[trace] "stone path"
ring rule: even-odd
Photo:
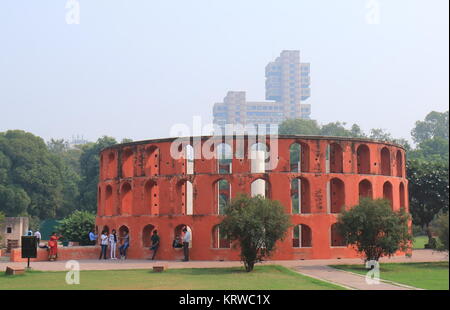
[[[267,261],[263,262],[264,265],[275,264],[281,265],[292,269],[305,275],[331,282],[350,288],[375,290],[380,289],[415,289],[410,287],[393,285],[388,283],[382,283],[378,285],[366,285],[364,276],[358,275],[328,267],[328,265],[349,264],[363,264],[362,259],[317,259],[315,260],[275,261]],[[240,267],[243,263],[236,261],[191,261],[187,262],[175,261],[165,261],[131,260],[79,260],[81,270],[109,270],[132,269],[150,269],[155,265],[166,264],[169,269],[190,268],[213,268]],[[382,258],[379,262],[425,262],[448,261],[448,254],[429,250],[414,250],[412,257],[398,256],[390,258]],[[31,266],[34,270],[49,271],[66,271],[66,265],[67,261],[61,261],[49,262],[31,262]],[[4,272],[7,266],[20,266],[25,267],[27,263],[15,263],[0,261],[0,272]]]

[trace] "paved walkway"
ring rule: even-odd
[[[362,259],[318,259],[314,260],[276,261],[265,261],[263,265],[276,264],[291,268],[303,274],[348,287],[358,289],[407,289],[407,288],[390,284],[384,283],[377,285],[366,285],[364,276],[362,276],[328,267],[328,265],[349,264],[363,264]],[[131,259],[127,260],[108,260],[104,261],[94,260],[79,260],[81,270],[108,270],[131,269],[150,269],[154,266],[163,264],[167,265],[169,269],[190,268],[216,268],[235,267],[242,266],[242,263],[237,261],[191,261],[187,262],[175,261],[166,261],[134,260]],[[448,261],[449,257],[446,253],[429,250],[414,250],[412,257],[398,256],[390,258],[382,258],[379,262],[423,262]],[[31,266],[34,270],[49,271],[66,271],[66,265],[67,261],[61,261],[47,262],[31,262]],[[0,271],[4,271],[7,266],[18,266],[26,267],[26,262],[15,263],[0,261]]]

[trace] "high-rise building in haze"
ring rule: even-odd
[[[282,51],[281,55],[267,65],[265,69],[266,80],[265,85],[266,101],[250,102],[246,101],[246,95],[245,91],[229,91],[225,97],[223,102],[215,104],[213,109],[214,123],[222,126],[226,124],[279,124],[285,120],[291,118],[296,118],[309,119],[311,111],[309,104],[302,103],[310,97],[310,63],[300,63],[300,52],[296,50],[291,51]]]

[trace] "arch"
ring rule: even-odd
[[[373,193],[372,186],[371,182],[366,179],[363,179],[359,184],[359,196],[360,198],[363,197],[373,198]]]
[[[312,247],[312,232],[310,227],[304,224],[302,224],[294,226],[293,231],[293,236],[292,243],[294,248],[297,248]]]
[[[291,145],[289,149],[290,157],[290,171],[293,172],[308,172],[309,170],[309,148],[308,144],[302,142],[298,143],[296,142],[292,144]]]
[[[193,183],[188,180],[183,180],[179,181],[177,185],[177,191],[179,195],[179,204],[180,208],[177,212],[178,214],[187,215],[192,215],[193,213]]]
[[[116,175],[117,167],[115,163],[115,153],[111,151],[108,155],[106,167],[106,174],[105,179],[110,179],[115,177]]]
[[[399,149],[396,153],[396,175],[399,177],[403,177],[403,155],[401,151]]]
[[[251,173],[265,173],[266,171],[266,163],[269,159],[269,153],[268,146],[263,143],[259,142],[251,145],[250,149],[251,169]]]
[[[329,171],[331,173],[342,173],[343,171],[343,152],[342,148],[339,144],[335,143],[332,143],[328,145],[327,152],[328,150],[327,155]]]
[[[342,246],[346,246],[345,240],[341,234],[339,232],[337,228],[337,223],[335,223],[331,225],[331,234],[330,232],[331,238],[331,246],[334,247]]]
[[[388,148],[387,147],[383,147],[380,154],[381,158],[381,163],[380,167],[381,171],[381,174],[384,175],[390,176],[391,174],[391,167],[390,152]]]
[[[220,174],[231,174],[232,172],[232,165],[233,153],[232,148],[229,144],[225,143],[221,143],[217,146],[216,150],[217,166],[217,172]]]
[[[133,177],[133,160],[134,156],[133,150],[129,149],[127,149],[122,152],[122,178],[126,178]]]
[[[330,213],[340,213],[345,204],[345,185],[343,181],[337,178],[334,178],[329,181],[329,184],[330,188],[328,192],[329,192]]]
[[[149,176],[158,175],[159,173],[159,148],[156,146],[150,146],[145,149],[144,175]]]
[[[174,230],[174,239],[179,238],[180,238],[182,242],[182,240],[184,233],[183,231],[182,231],[185,226],[190,233],[191,233],[191,241],[189,245],[189,248],[191,248],[193,243],[193,235],[191,227],[185,224],[179,224],[181,225],[177,225]]]
[[[142,233],[142,246],[148,248],[150,247],[152,243],[151,240],[152,233],[155,228],[155,226],[151,224],[148,224],[143,228]]]
[[[105,212],[102,199],[102,194],[101,187],[98,187],[97,204],[97,213],[100,215],[104,215]]]
[[[231,248],[231,244],[230,240],[221,234],[219,225],[217,225],[213,227],[212,234],[212,247],[216,249],[227,249]]]
[[[300,177],[301,178],[296,178],[291,181],[291,214],[302,214],[311,213],[310,194],[310,187],[309,182],[307,179]]]
[[[400,208],[406,208],[405,190],[405,187],[402,181],[399,186],[399,194]]]
[[[220,179],[213,183],[214,188],[213,192],[215,196],[214,198],[215,204],[215,214],[223,215],[225,210],[225,208],[230,201],[231,197],[231,186],[229,182],[224,179]]]
[[[124,182],[121,188],[121,203],[120,214],[123,215],[127,214],[131,214],[132,208],[132,188],[129,182]]]
[[[106,231],[109,235],[110,230],[109,227],[110,226],[104,225],[101,232],[102,232]]]
[[[357,149],[357,172],[360,174],[370,174],[370,151],[368,146],[364,144],[361,144]]]
[[[266,180],[262,178],[258,178],[251,183],[251,197],[256,197],[254,196],[260,195],[264,197],[265,198],[270,198],[270,183]]]
[[[105,194],[105,209],[104,214],[107,215],[114,215],[115,213],[113,209],[113,202],[112,191],[112,187],[111,185],[107,185],[106,187]]]
[[[393,207],[393,189],[392,184],[388,181],[386,181],[383,185],[383,198],[390,201],[391,207],[392,209]]]
[[[152,180],[150,180],[145,183],[144,190],[144,202],[146,213],[146,214],[157,215],[159,214],[159,189],[156,182]]]

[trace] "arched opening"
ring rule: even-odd
[[[192,145],[188,144],[189,145],[186,145],[184,150],[185,166],[185,173],[188,174],[194,174],[194,160],[195,158],[194,153],[194,149]]]
[[[263,143],[259,142],[254,144],[253,144],[250,149],[251,150],[250,154],[251,164],[251,173],[265,173],[266,171],[266,162],[269,161],[269,153],[267,145]]]
[[[127,182],[126,182],[122,185],[121,190],[121,203],[120,214],[123,215],[127,214],[131,214],[132,208],[132,190],[131,185]]]
[[[337,224],[336,223],[331,225],[331,246],[335,247],[340,246],[346,246],[345,241],[345,240],[341,234],[339,232],[337,228]]]
[[[133,152],[131,149],[127,149],[123,151],[122,156],[122,178],[134,177],[133,176]]]
[[[153,225],[149,224],[143,228],[142,235],[142,241],[143,247],[149,248],[151,245],[152,244],[151,239],[153,231],[155,228]]]
[[[184,234],[183,230],[185,226],[187,229],[191,234],[191,240],[189,246],[189,248],[191,248],[193,243],[193,236],[192,231],[190,227],[184,224],[179,224],[181,225],[176,226],[174,232],[174,239],[175,239],[182,243],[183,238],[185,233]]]
[[[225,209],[229,202],[230,202],[231,194],[231,186],[227,180],[223,179],[221,179],[214,183],[214,187],[215,199],[216,211],[215,209],[216,214],[222,215],[225,213]]]
[[[359,195],[360,199],[362,197],[373,198],[372,189],[372,185],[369,180],[363,179],[359,184]]]
[[[294,249],[295,248],[312,247],[312,232],[310,227],[304,224],[302,224],[294,226],[293,231],[293,238],[292,240]]]
[[[296,178],[291,181],[291,195],[292,211],[291,209],[292,214],[300,214],[311,213],[310,196],[310,188],[308,180],[304,178]]]
[[[104,225],[102,229],[101,233],[104,232],[108,233],[109,235],[110,231],[110,230],[108,226],[106,225]]]
[[[221,234],[221,233],[219,225],[215,225],[213,229],[212,236],[213,240],[212,245],[213,243],[213,248],[220,249],[229,249],[231,246],[230,240],[225,236],[227,235]]]
[[[345,204],[345,185],[343,181],[337,178],[334,178],[329,181],[329,195],[330,213],[340,213]]]
[[[260,195],[265,198],[270,198],[270,186],[269,182],[265,180],[260,178],[255,180],[251,183],[251,197],[256,197],[254,196]]]
[[[114,152],[110,152],[108,155],[108,158],[106,170],[106,179],[110,179],[114,178],[117,170],[117,167],[115,161],[115,156]]]
[[[190,181],[186,180],[182,180],[178,183],[177,187],[179,195],[180,202],[179,204],[180,208],[177,213],[179,214],[186,215],[192,215],[193,213],[193,185]]]
[[[399,149],[396,154],[396,167],[397,173],[396,173],[398,177],[403,177],[403,156],[401,151]]]
[[[402,181],[399,186],[399,192],[400,207],[405,209],[406,205],[405,200],[406,202],[405,195],[405,187],[403,183]]]
[[[391,170],[390,153],[388,149],[389,148],[384,147],[381,151],[381,174],[384,175],[391,175]]]
[[[104,207],[102,204],[103,203],[102,198],[102,192],[100,187],[98,188],[97,203],[97,211],[99,215],[104,215],[105,212]]]
[[[383,198],[390,201],[391,207],[392,209],[393,207],[393,189],[392,184],[388,181],[386,181],[383,186]]]
[[[290,147],[289,152],[290,150],[290,171],[293,172],[308,172],[309,170],[309,147],[307,144],[303,143],[293,143]]]
[[[216,150],[217,154],[216,153],[217,163],[217,169],[219,174],[231,174],[232,172],[232,163],[233,155],[232,148],[229,144],[223,143],[222,143],[217,146]]]
[[[146,213],[146,214],[157,215],[159,214],[159,198],[158,187],[156,182],[152,180],[148,180],[150,181],[147,181],[144,187],[144,202]]]
[[[159,173],[159,148],[155,146],[151,146],[146,148],[145,152],[145,156],[144,173],[147,176],[151,176],[160,174]]]
[[[106,186],[105,197],[105,215],[110,216],[116,213],[114,211],[113,208],[112,189],[113,188],[109,185],[108,185]]]
[[[370,174],[370,151],[367,145],[362,144],[358,147],[357,152],[357,169],[359,174]]]
[[[343,152],[342,148],[339,144],[335,143],[332,143],[328,145],[327,152],[327,170],[331,173],[342,173],[343,171]]]

